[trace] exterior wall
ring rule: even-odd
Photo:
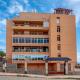
[[[62,33],[61,38],[62,50],[61,50],[63,58],[65,56],[66,56],[70,58],[71,58],[71,65],[73,69],[71,70],[74,71],[75,65],[77,62],[76,49],[76,29],[75,25],[76,27],[75,22],[75,16],[63,16],[61,19],[61,27]],[[70,28],[67,28],[68,27]],[[64,42],[64,43],[63,44],[63,42]],[[65,54],[64,55],[64,53],[65,53]]]
[[[71,69],[73,72],[74,68],[74,67],[77,61],[76,50],[76,33],[75,20],[75,16],[73,15],[57,14],[46,14],[30,13],[21,13],[20,16],[14,18],[12,21],[43,21],[48,20],[49,22],[49,27],[47,28],[40,27],[42,28],[40,28],[36,27],[38,28],[33,27],[35,28],[27,26],[26,27],[24,26],[25,27],[17,26],[17,27],[11,24],[13,23],[9,20],[7,20],[7,34],[6,32],[7,36],[6,41],[7,42],[6,47],[8,49],[6,49],[8,62],[12,62],[10,61],[12,58],[12,54],[46,54],[50,56],[48,57],[58,57],[58,54],[60,51],[61,55],[61,57],[67,57],[71,58]],[[12,46],[49,46],[49,52],[34,52],[36,53],[30,52],[12,52]],[[24,37],[41,38],[39,37],[44,38],[49,38],[49,45],[48,43],[46,44],[29,43],[25,44],[27,43],[12,43],[12,37]],[[22,29],[28,30],[32,30],[47,31],[49,32],[49,35],[45,36],[41,35],[42,36],[36,35],[13,35],[13,31],[14,29],[17,30],[21,29],[24,30]],[[57,25],[56,18],[59,17],[60,17],[60,23],[61,33],[60,31],[61,40],[59,43],[57,40],[57,36],[59,33],[57,31]],[[61,50],[59,50],[61,51],[57,50],[57,44],[61,44]],[[42,66],[41,65],[40,69],[44,69],[43,64],[41,64]],[[37,65],[34,67],[36,70],[36,66],[38,68],[38,65],[36,64]],[[34,65],[30,64],[29,64],[30,67]],[[60,70],[59,67],[58,68],[57,66],[58,70]],[[14,61],[13,63],[15,63]],[[18,63],[17,61],[16,63]]]
[[[41,21],[48,20],[50,16],[50,14],[45,14],[33,13],[27,13],[27,14],[24,12],[20,13],[20,16],[18,17],[16,17],[12,20],[23,21],[21,20],[26,21]]]
[[[69,57],[71,60],[71,64],[72,68],[73,68],[74,68],[76,63],[77,63],[77,59],[75,58],[77,58],[76,53],[76,29],[75,25],[76,27],[75,22],[75,16],[71,15],[66,15],[62,14],[62,15],[57,14],[53,14],[51,15],[50,24],[50,29],[49,27],[50,31],[49,30],[50,37],[49,35],[50,41],[49,47],[50,45],[49,50],[50,48],[50,56],[53,57],[58,57],[58,53],[60,52],[62,57]],[[61,39],[60,43],[58,40],[57,42],[57,35],[59,35],[59,33],[57,31],[57,25],[56,18],[59,17],[60,17],[60,26],[61,30],[60,35]],[[61,50],[59,50],[61,51],[57,50],[57,44],[61,44]],[[72,69],[72,71],[75,70],[73,69]]]
[[[7,24],[6,29],[7,29],[6,34],[6,50],[7,54],[6,55],[7,61],[11,63],[12,59],[12,29],[11,25],[12,27],[12,22],[9,20],[7,20]]]
[[[51,13],[50,20],[49,33],[49,49],[50,53],[49,51],[50,55],[49,53],[50,57],[57,57],[57,30],[56,25],[57,27],[56,20],[57,15],[53,14],[53,16]]]

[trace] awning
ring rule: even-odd
[[[49,57],[45,60],[48,61],[70,61],[71,59],[67,57]]]

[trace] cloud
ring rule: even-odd
[[[29,4],[29,1],[28,0],[24,0],[22,1],[26,4]]]
[[[67,0],[70,1],[71,3],[80,2],[80,0]]]
[[[80,0],[65,0],[68,2],[68,6],[67,7],[72,9],[74,14],[75,16],[76,14],[76,24],[80,23]]]
[[[14,2],[11,2],[11,4],[8,8],[8,10],[10,14],[14,14],[19,13],[24,11],[23,5],[19,4],[21,3],[15,0]],[[27,3],[27,1],[24,2]]]
[[[0,22],[0,24],[6,25],[6,19],[1,19]]]
[[[54,13],[54,9],[52,7],[50,10],[50,13]]]
[[[1,0],[0,1],[0,5],[3,6],[7,6],[7,3],[5,1]]]
[[[5,43],[5,39],[0,39],[0,43]]]
[[[80,52],[78,52],[77,61],[79,64],[80,62]]]
[[[0,44],[0,51],[2,51],[6,52],[6,50],[5,46],[1,46]]]
[[[4,31],[0,30],[0,34],[4,33],[2,32]]]
[[[4,33],[6,30],[6,19],[1,19],[0,22],[0,33]]]

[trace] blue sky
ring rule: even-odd
[[[60,7],[63,8],[68,8],[74,10],[74,14],[76,15],[76,33],[77,37],[76,35],[77,39],[77,43],[76,41],[77,45],[77,52],[78,62],[80,62],[80,0],[0,0],[0,50],[2,50],[6,51],[6,19],[10,19],[17,15],[19,14],[17,13],[24,12],[30,12],[35,11],[41,13],[53,13],[55,7],[56,8]]]

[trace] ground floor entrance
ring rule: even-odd
[[[18,63],[17,65],[17,69],[21,69],[19,70],[23,69],[25,71],[26,70],[28,74],[46,74],[46,70],[47,70],[47,74],[64,74],[64,69],[65,71],[64,67],[64,63],[48,63],[48,65],[46,69],[46,64],[44,63],[27,63],[27,66],[25,66],[25,63]],[[67,66],[70,67],[70,64]],[[69,68],[68,68],[69,70],[71,69]],[[25,68],[26,68],[26,69],[25,70]]]
[[[45,75],[54,74],[68,74],[71,69],[71,64],[69,62],[70,59],[65,57],[55,57],[51,58],[48,58],[44,60],[27,60],[27,59],[22,61],[18,60],[18,62],[16,61],[17,66],[17,70],[19,67],[20,71],[22,67],[22,71],[26,72],[24,73],[28,73],[31,74],[29,73],[34,74],[47,74]],[[21,64],[21,62],[22,62],[22,63]]]

